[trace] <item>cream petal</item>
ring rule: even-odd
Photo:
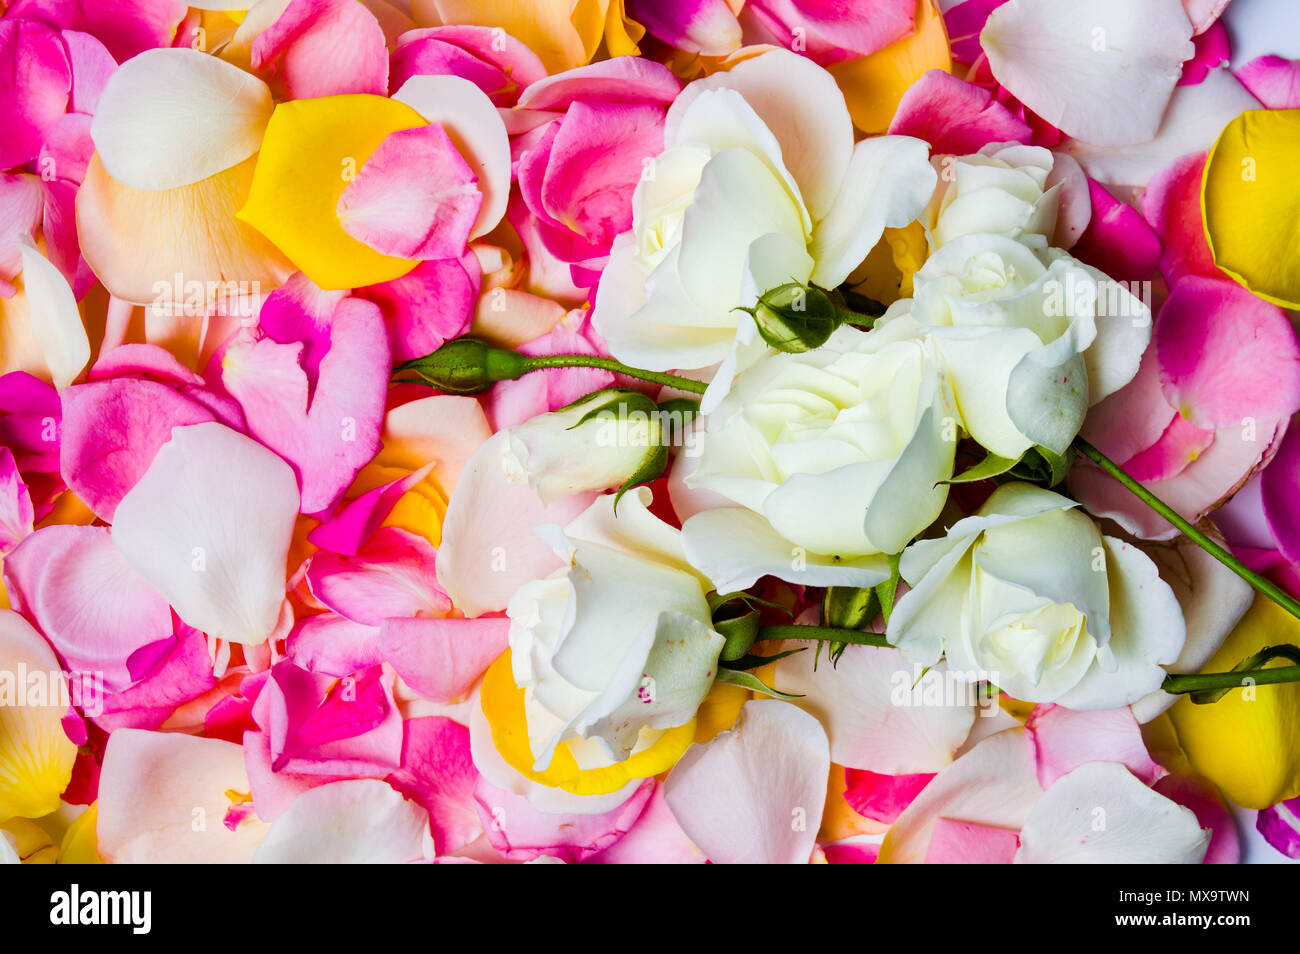
[[[427,811],[414,801],[409,801],[386,782],[378,779],[343,779],[312,788],[299,795],[273,823],[254,855],[255,864],[394,864],[433,860],[433,846]]]
[[[32,333],[38,343],[54,384],[60,389],[72,383],[90,360],[90,344],[71,288],[61,272],[25,238],[19,241],[23,268],[22,283],[26,295]]]

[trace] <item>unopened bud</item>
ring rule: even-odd
[[[404,362],[396,370],[413,372],[426,384],[450,394],[467,395],[482,393],[497,381],[517,379],[529,370],[526,358],[512,351],[493,347],[484,340],[470,336],[464,336],[447,341],[431,354]]]
[[[754,309],[747,309],[754,319],[761,337],[771,346],[786,353],[799,353],[812,350],[824,344],[841,323],[841,308],[833,293],[813,285],[792,282],[774,288],[761,295]]]

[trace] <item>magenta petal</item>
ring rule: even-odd
[[[10,448],[0,445],[0,556],[6,554],[33,531],[34,511],[29,491],[19,472]]]
[[[428,716],[405,721],[401,768],[385,779],[395,790],[416,801],[427,810],[438,855],[460,849],[480,836],[483,829],[474,804],[474,789],[480,775],[471,758],[468,728],[444,717]]]
[[[1205,233],[1200,202],[1200,192],[1206,153],[1183,156],[1158,173],[1149,183],[1141,201],[1143,216],[1159,235],[1163,250],[1159,268],[1170,286],[1184,275],[1192,274],[1216,277],[1225,277],[1215,264]]]
[[[955,61],[963,63],[973,63],[981,57],[983,51],[979,39],[979,35],[992,11],[1003,4],[1007,0],[965,0],[946,10],[943,16],[946,30],[949,38],[952,57]]]
[[[4,579],[13,605],[43,633],[71,671],[102,673],[105,688],[113,692],[124,690],[135,681],[127,662],[138,649],[173,634],[171,608],[127,563],[111,540],[108,528],[58,525],[41,529],[27,537],[4,561]]]
[[[1151,277],[1161,259],[1161,243],[1153,229],[1136,209],[1118,200],[1100,183],[1089,178],[1088,183],[1092,209],[1089,223],[1072,251],[1077,258],[1099,269],[1112,278],[1122,281],[1140,281]]]
[[[1254,296],[1235,282],[1190,276],[1175,284],[1155,323],[1153,344],[1159,360],[1161,384],[1167,400],[1196,426],[1204,428],[1243,427],[1247,420],[1261,422],[1285,419],[1300,409],[1300,350],[1294,330],[1283,310]]]
[[[889,134],[913,136],[929,142],[934,153],[969,154],[992,142],[1030,142],[1033,130],[992,97],[992,93],[938,69],[929,71],[913,84],[902,97],[888,130]]]
[[[586,103],[645,104],[670,105],[681,90],[681,83],[668,68],[657,62],[634,56],[620,56],[573,69],[538,80],[522,92],[517,105],[522,109],[565,111],[577,101]]]
[[[864,817],[891,825],[911,803],[920,792],[934,777],[934,773],[926,773],[902,775],[886,775],[858,769],[847,769],[845,799],[853,810]]]
[[[252,69],[265,80],[279,99],[302,99],[344,94],[386,95],[388,87],[388,59],[386,41],[378,20],[364,5],[353,0],[291,0],[276,21],[253,40],[251,55]]]
[[[1182,75],[1177,86],[1194,85],[1203,81],[1210,70],[1227,64],[1231,56],[1230,42],[1228,32],[1221,22],[1216,21],[1204,32],[1193,38],[1195,52],[1192,58],[1184,62]]]
[[[1300,797],[1279,803],[1259,813],[1256,820],[1256,828],[1269,844],[1286,857],[1294,859],[1300,858]]]
[[[466,695],[492,662],[506,649],[508,643],[509,619],[481,617],[473,619],[390,618],[383,623],[379,639],[382,657],[392,665],[404,682],[422,696],[435,702],[450,703]]]
[[[187,5],[170,0],[37,0],[16,0],[8,6],[7,17],[38,20],[60,30],[73,30],[90,34],[100,40],[119,63],[147,49],[170,46],[178,26],[187,13]]]
[[[47,132],[67,109],[72,81],[71,70],[65,48],[57,33],[44,24],[29,20],[13,19],[12,9],[8,18],[0,20],[0,129],[4,130],[0,140],[0,168],[6,169],[22,165],[37,157]]]
[[[1198,428],[1181,415],[1175,414],[1169,425],[1156,443],[1124,462],[1124,469],[1135,479],[1142,482],[1167,479],[1176,476],[1199,457],[1201,453],[1213,443],[1215,431]]]
[[[1018,831],[997,828],[939,817],[935,822],[924,864],[1011,864],[1019,844]]]
[[[1288,430],[1276,454],[1261,475],[1260,486],[1264,514],[1279,549],[1289,562],[1300,563],[1300,462],[1300,427],[1291,426]]]
[[[434,123],[389,134],[362,167],[338,199],[338,216],[348,234],[385,255],[420,260],[457,258],[463,253],[483,198],[472,171],[440,124]]]
[[[355,556],[363,543],[375,533],[403,495],[420,482],[431,471],[432,463],[422,468],[394,481],[371,490],[349,503],[330,519],[315,528],[308,536],[309,542],[323,549],[344,555]]]
[[[69,387],[63,391],[63,432],[60,452],[61,470],[69,488],[101,519],[111,522],[119,502],[144,474],[160,447],[171,439],[172,428],[219,420],[209,408],[163,384],[135,378],[119,378]]]
[[[451,610],[451,602],[436,580],[436,551],[426,540],[404,530],[386,527],[377,531],[355,556],[348,557],[322,551],[312,557],[307,572],[307,582],[315,598],[341,615],[368,626],[380,626],[386,619],[419,616],[442,616]]]
[[[300,621],[286,640],[286,653],[299,667],[318,673],[339,677],[379,664],[382,660],[378,642],[379,632],[377,628],[358,623],[329,611]]]
[[[1146,785],[1151,785],[1169,773],[1151,758],[1142,737],[1139,725],[1128,707],[1109,710],[1079,711],[1049,704],[1036,706],[1026,724],[1026,739],[1035,762],[1039,784],[1046,790],[1058,779],[1086,762],[1095,761],[1121,762]]]
[[[523,796],[500,790],[480,777],[475,790],[476,806],[491,846],[509,860],[528,861],[544,856],[553,857],[568,863],[579,863],[611,847],[635,824],[655,789],[655,781],[647,779],[629,799],[611,811],[599,814],[564,815],[543,813],[534,808]]]
[[[742,37],[740,26],[727,0],[625,0],[625,8],[628,16],[645,27],[651,35],[669,45],[684,51],[709,56],[720,56],[731,52],[740,46]]]
[[[1300,108],[1300,60],[1288,60],[1278,56],[1265,55],[1248,62],[1236,71],[1235,76],[1263,106],[1269,109],[1289,109]]]

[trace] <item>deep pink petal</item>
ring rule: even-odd
[[[850,2],[843,0],[748,0],[740,19],[746,30],[746,43],[773,42],[788,49],[799,50],[821,65],[831,65],[874,53],[915,31],[916,4],[908,0],[877,0]]]
[[[388,135],[341,194],[337,205],[341,224],[348,234],[387,256],[421,260],[458,258],[464,251],[483,198],[473,172],[440,124],[435,123],[396,132]]]
[[[1236,77],[1266,109],[1289,109],[1300,108],[1300,60],[1288,60],[1278,56],[1265,55],[1248,62],[1235,72]]]
[[[429,716],[406,721],[400,768],[385,779],[393,788],[422,805],[428,813],[437,851],[440,855],[460,849],[480,836],[482,827],[474,802],[474,792],[479,776],[470,754],[469,731],[463,726],[445,717]]]
[[[1260,488],[1264,514],[1279,549],[1289,562],[1300,562],[1300,428],[1290,427],[1276,454],[1261,475]]]
[[[0,21],[0,129],[5,130],[0,140],[0,168],[7,169],[22,165],[36,158],[46,135],[67,108],[72,82],[71,69],[65,48],[58,34],[43,23],[13,18],[12,8],[9,17]]]
[[[1243,427],[1248,419],[1259,422],[1284,420],[1300,409],[1300,345],[1284,311],[1254,296],[1235,282],[1190,276],[1175,284],[1156,321],[1153,342],[1160,364],[1161,382],[1167,401],[1194,424],[1201,428]]]
[[[1124,462],[1124,469],[1135,479],[1143,482],[1168,479],[1180,473],[1213,443],[1215,431],[1198,428],[1181,415],[1175,414],[1169,425],[1156,443]]]
[[[983,52],[979,40],[979,35],[992,11],[1003,4],[1007,0],[965,0],[947,9],[943,17],[950,44],[951,53],[954,60],[963,63],[972,63],[979,59]]]
[[[1205,234],[1200,202],[1200,192],[1206,154],[1200,153],[1182,157],[1160,172],[1149,183],[1141,203],[1143,216],[1159,235],[1163,249],[1159,268],[1170,286],[1184,275],[1191,274],[1215,277],[1226,277],[1215,264]]]
[[[364,5],[353,0],[291,0],[277,20],[252,42],[251,66],[271,87],[278,99],[302,99],[344,94],[386,95],[388,88],[388,61],[386,41],[378,20]]]
[[[153,669],[134,685],[122,692],[106,694],[100,714],[91,713],[96,724],[110,732],[122,727],[155,729],[163,725],[177,707],[206,693],[216,684],[206,635],[181,623],[174,638],[150,645],[157,647],[169,647],[165,656],[155,661]]]
[[[846,774],[845,800],[859,815],[891,825],[930,781],[935,773],[926,773],[903,775],[886,775],[858,769],[847,769]]]
[[[360,548],[379,528],[403,495],[418,484],[430,471],[432,464],[366,492],[342,508],[330,519],[316,527],[308,536],[308,541],[319,547],[342,555],[355,556]]]
[[[1286,857],[1294,859],[1300,858],[1300,798],[1295,798],[1278,804],[1259,812],[1256,821],[1256,828],[1269,844]]]
[[[1228,63],[1231,57],[1230,42],[1228,32],[1221,22],[1215,22],[1204,32],[1193,38],[1195,52],[1192,58],[1184,62],[1182,75],[1177,85],[1194,85],[1203,81],[1210,70],[1217,68]]]
[[[122,62],[147,49],[170,46],[178,26],[187,13],[187,5],[171,0],[16,0],[8,6],[6,17],[38,20],[60,30],[72,30],[87,33],[101,41],[116,61]]]
[[[22,478],[10,449],[0,444],[0,556],[5,555],[33,531],[34,510],[28,489]]]
[[[307,581],[314,596],[337,613],[369,626],[380,626],[385,619],[418,616],[444,616],[450,609],[450,601],[436,580],[436,551],[425,539],[400,529],[385,527],[376,532],[355,556],[349,557],[323,551],[312,557],[307,573]]]
[[[1118,200],[1100,183],[1089,178],[1088,183],[1092,209],[1089,223],[1072,252],[1077,258],[1099,269],[1112,278],[1121,281],[1141,281],[1149,278],[1161,260],[1161,243],[1153,229],[1136,209]]]
[[[725,55],[740,46],[742,37],[741,28],[729,4],[724,0],[625,0],[625,8],[628,16],[645,27],[651,35],[669,45],[688,52],[711,56]]]
[[[405,275],[391,281],[358,289],[354,294],[379,305],[387,327],[393,362],[401,362],[429,354],[448,340],[469,331],[478,298],[481,272],[476,258],[470,251],[458,258],[422,262]]]
[[[930,70],[914,83],[902,97],[888,130],[889,134],[910,135],[929,142],[934,153],[971,154],[991,142],[1012,142],[1029,143],[1033,130],[994,98],[990,92],[940,70]]]
[[[410,31],[398,37],[391,64],[390,90],[395,92],[413,75],[458,75],[476,84],[498,106],[513,106],[523,88],[546,76],[546,70],[538,57],[523,43],[501,30],[483,26],[459,25],[435,27]]]
[[[668,68],[654,61],[634,56],[620,56],[573,69],[535,81],[519,96],[518,107],[522,109],[566,111],[576,102],[622,104],[654,104],[664,106],[671,104],[681,90],[681,83]]]
[[[453,702],[465,696],[490,665],[508,646],[509,619],[481,617],[472,619],[390,618],[382,624],[379,641],[382,657],[392,665],[404,682],[422,696],[436,702]]]

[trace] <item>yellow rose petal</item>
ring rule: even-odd
[[[910,86],[931,68],[951,72],[952,62],[942,17],[931,0],[918,0],[916,31],[871,55],[829,68],[844,94],[854,125],[868,134],[882,133],[888,128],[901,98]]]
[[[1300,684],[1250,686],[1231,690],[1216,703],[1196,705],[1188,698],[1180,699],[1169,712],[1180,742],[1193,767],[1217,785],[1227,797],[1243,807],[1261,809],[1300,794]],[[1259,596],[1217,653],[1201,669],[1205,672],[1224,672],[1265,647],[1282,643],[1300,644],[1300,621],[1266,598]],[[1285,660],[1275,660],[1269,667],[1290,665]]]
[[[1206,234],[1215,263],[1253,293],[1283,307],[1300,309],[1300,181],[1296,175],[1297,147],[1300,143],[1300,109],[1283,110],[1248,110],[1227,123],[1207,157],[1202,183],[1202,208]]]
[[[59,852],[58,864],[104,864],[97,851],[97,802],[91,804],[88,809],[76,818],[64,833]]]
[[[514,683],[511,667],[511,655],[508,649],[489,668],[483,678],[480,694],[482,710],[491,728],[493,741],[498,752],[508,764],[529,780],[579,795],[608,794],[619,790],[633,780],[647,778],[666,771],[674,765],[694,740],[696,732],[695,720],[668,730],[650,747],[608,767],[592,769],[580,769],[567,743],[559,745],[546,772],[538,772],[533,769],[535,759],[529,744],[524,708],[525,692]]]
[[[350,181],[389,134],[428,124],[413,108],[390,98],[364,94],[352,94],[291,101],[279,104],[270,118],[246,202],[236,216],[266,237],[318,286],[324,289],[353,288],[392,280],[412,270],[417,262],[381,254],[346,233],[337,214],[338,200]]]

